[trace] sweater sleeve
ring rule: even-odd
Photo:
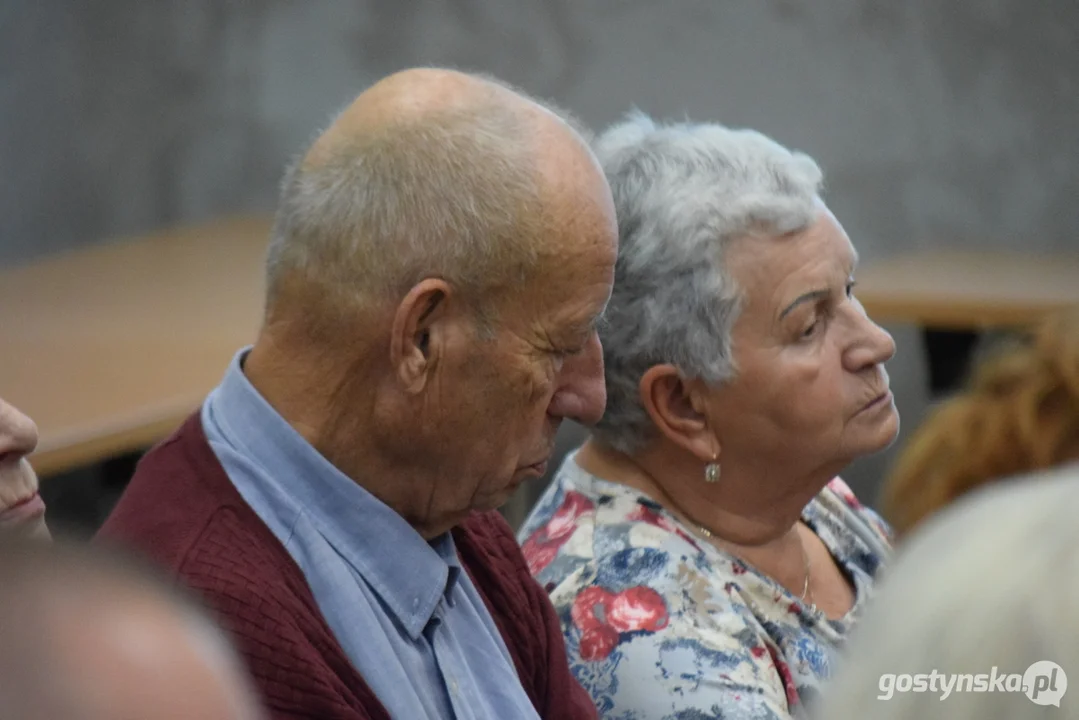
[[[543,588],[533,579],[511,529],[498,512],[472,515],[465,527],[466,542],[458,542],[458,548],[473,579],[485,600],[514,660],[522,684],[543,720],[594,720],[598,717],[595,705],[570,670],[560,623],[555,609]]]

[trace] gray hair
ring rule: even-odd
[[[404,118],[356,137],[325,163],[304,166],[302,158],[291,165],[285,175],[267,259],[267,314],[271,314],[285,282],[296,274],[330,298],[338,309],[364,305],[400,294],[425,277],[441,277],[463,289],[469,299],[481,298],[487,291],[526,279],[536,263],[546,221],[541,210],[534,132],[535,120],[492,93],[490,97],[479,96],[468,108],[428,112],[420,118]],[[487,75],[474,76],[517,94],[559,117],[587,143],[585,128],[568,113]]]
[[[1036,661],[1051,661],[1079,678],[1079,632],[1074,607],[1079,591],[1079,464],[1026,475],[969,494],[930,519],[901,546],[895,563],[886,570],[871,607],[854,632],[837,675],[822,696],[819,718],[874,718],[878,720],[987,719],[1041,716],[1024,693],[972,692],[980,674],[1021,675]],[[946,675],[960,675],[947,698],[938,692],[910,692],[917,675],[935,672]],[[1072,697],[1064,706],[1063,718],[1079,718],[1079,704]],[[1055,677],[1058,691],[1063,678]]]
[[[760,232],[778,236],[803,229],[813,222],[822,182],[822,171],[808,155],[790,151],[756,131],[731,129],[717,124],[684,123],[660,125],[637,111],[602,134],[593,146],[612,188],[620,237],[613,292],[601,329],[608,398],[605,414],[595,431],[600,440],[629,454],[641,448],[655,429],[639,399],[639,381],[650,366],[671,362],[684,375],[718,385],[735,374],[730,335],[743,301],[736,284],[723,267],[724,249],[730,240]]]

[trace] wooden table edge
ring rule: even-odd
[[[84,438],[54,442],[57,447],[34,452],[28,459],[38,476],[43,479],[66,471],[88,466],[107,458],[142,450],[162,440],[179,427],[196,408],[192,407],[189,411],[179,411],[157,419],[102,433],[86,433]]]
[[[878,323],[896,323],[911,324],[930,329],[973,331],[995,328],[1021,327],[1037,323],[1050,313],[1067,309],[1075,305],[1066,302],[1026,303],[987,303],[983,301],[967,302],[954,298],[932,298],[921,300],[890,298],[884,295],[877,297],[870,291],[858,296],[870,319]]]

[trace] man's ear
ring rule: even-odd
[[[706,413],[705,400],[706,387],[700,381],[685,379],[677,368],[669,364],[661,364],[650,367],[642,377],[639,384],[639,391],[642,404],[658,431],[670,441],[689,452],[703,462],[711,462],[719,453],[718,440],[710,429]]]
[[[453,288],[444,280],[437,278],[428,278],[413,286],[399,304],[394,314],[390,340],[390,361],[393,371],[405,389],[410,392],[419,392],[425,387],[432,372],[438,364],[444,351],[444,325],[453,296]]]

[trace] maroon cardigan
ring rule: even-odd
[[[142,551],[204,596],[233,637],[263,695],[274,719],[387,720],[391,717],[350,662],[322,616],[300,568],[235,489],[209,445],[196,412],[177,432],[142,458],[133,478],[97,537]],[[595,705],[569,671],[558,616],[542,588],[532,579],[511,530],[497,512],[473,513],[453,534],[459,556],[504,638],[523,686],[541,718],[552,720],[596,719]]]

